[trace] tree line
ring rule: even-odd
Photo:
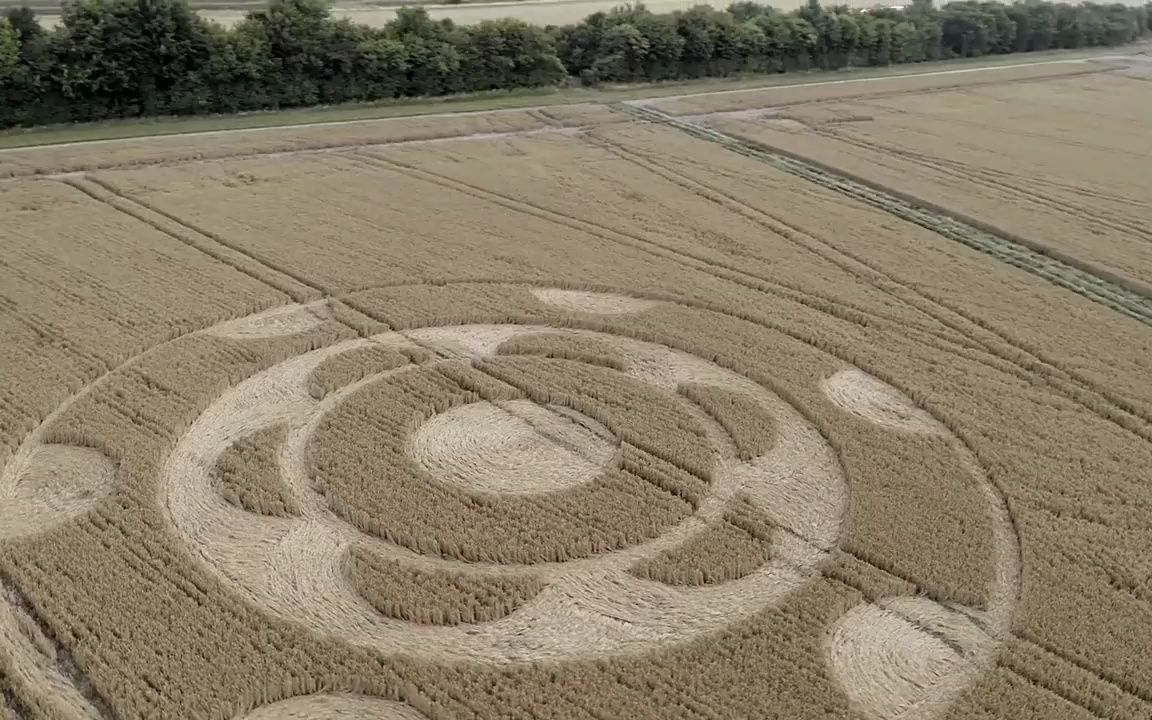
[[[325,0],[273,0],[228,30],[202,18],[183,0],[79,0],[64,3],[60,25],[47,31],[29,8],[10,9],[0,20],[0,127],[153,115],[221,113],[579,83],[653,81],[762,72],[886,65],[950,58],[1123,44],[1152,33],[1152,5],[1060,4],[1035,0],[1014,4],[966,0],[935,7],[930,0],[916,0],[906,9],[823,7],[815,0],[793,12],[780,12],[766,5],[741,0],[722,11],[706,6],[658,15],[637,4],[594,14],[575,25],[538,27],[511,18],[464,26],[432,18],[421,8],[404,8],[382,29],[331,18]]]

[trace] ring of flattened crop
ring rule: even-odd
[[[274,614],[353,645],[435,659],[504,662],[601,657],[654,650],[720,630],[773,605],[819,575],[818,565],[836,545],[849,494],[837,456],[822,436],[798,410],[767,389],[736,372],[689,353],[615,333],[508,323],[427,327],[347,341],[292,357],[225,390],[182,436],[163,466],[164,509],[194,558],[247,601]],[[622,373],[672,395],[682,383],[711,386],[751,399],[773,416],[784,431],[762,456],[742,460],[722,427],[703,412],[695,413],[715,451],[708,495],[689,518],[648,541],[562,563],[535,563],[529,569],[547,582],[539,593],[506,616],[486,623],[435,626],[383,616],[351,587],[342,566],[350,547],[357,544],[422,569],[508,574],[523,569],[506,564],[478,563],[422,554],[363,532],[332,511],[311,485],[306,464],[307,444],[326,415],[365,385],[415,366],[396,368],[369,376],[317,399],[309,392],[308,375],[326,359],[367,344],[435,351],[441,361],[490,357],[508,339],[539,333],[560,333],[602,340],[631,359]],[[848,694],[868,717],[930,717],[970,684],[1006,632],[1019,581],[1018,548],[1002,499],[986,477],[977,478],[994,518],[999,570],[989,609],[943,608],[921,598],[892,599],[850,611],[831,630],[825,657]],[[638,577],[627,569],[702,533],[738,497],[750,502],[777,526],[769,559],[754,572],[716,585],[676,586]],[[284,481],[302,511],[293,517],[258,516],[224,500],[208,475],[216,460],[238,438],[277,424],[288,429],[278,457]],[[968,449],[937,421],[893,389],[853,368],[825,381],[824,393],[842,409],[900,432],[929,432],[949,438],[970,466],[977,466]],[[873,672],[870,658],[900,655],[900,643],[919,644],[958,617],[976,618],[946,638],[960,650],[960,662],[933,660],[946,677],[931,679],[938,690],[921,699],[924,713],[902,704],[901,694],[863,685],[888,682],[882,668]],[[304,332],[321,316],[310,306],[291,306],[220,324],[200,332],[241,340]],[[541,302],[561,311],[620,315],[643,311],[659,302],[609,294],[536,288],[531,291]],[[2,486],[15,484],[41,452],[34,432],[5,471]],[[879,640],[868,628],[883,625]]]
[[[521,661],[548,658],[595,657],[643,651],[718,630],[777,601],[816,575],[818,562],[835,541],[846,498],[843,477],[832,449],[795,409],[757,384],[701,358],[660,345],[598,332],[513,324],[430,327],[348,341],[302,354],[243,381],[220,395],[183,436],[165,464],[166,507],[183,541],[223,579],[248,600],[282,616],[355,645],[434,658]],[[382,616],[351,588],[340,567],[353,543],[415,567],[505,574],[518,569],[507,564],[466,563],[418,552],[363,533],[331,511],[310,486],[306,462],[308,442],[324,418],[366,384],[418,369],[413,364],[374,375],[316,400],[307,391],[308,374],[326,359],[367,344],[440,350],[455,357],[487,358],[507,339],[545,332],[558,332],[606,340],[633,359],[625,373],[672,394],[681,383],[710,384],[754,398],[789,427],[769,453],[744,463],[722,451],[727,442],[719,425],[699,415],[716,447],[710,492],[693,516],[648,542],[565,562],[531,564],[530,571],[547,582],[543,590],[506,618],[475,625],[429,626]],[[739,495],[766,511],[788,502],[802,509],[777,521],[797,524],[797,533],[781,533],[768,563],[744,577],[715,586],[680,587],[640,578],[628,572],[628,567],[700,534]],[[223,500],[213,487],[209,471],[218,455],[242,435],[277,423],[289,427],[280,455],[282,475],[302,512],[295,518],[255,516]]]

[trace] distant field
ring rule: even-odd
[[[446,5],[424,4],[433,18],[450,18],[458,23],[469,24],[491,19],[512,17],[540,25],[574,23],[595,12],[608,10],[621,4],[620,0],[510,0],[496,3],[466,3]],[[395,17],[396,6],[406,4],[401,2],[369,3],[336,3],[332,8],[333,17],[346,18],[375,27],[381,27]],[[263,1],[250,3],[243,0],[194,0],[191,5],[207,18],[227,27],[237,23],[251,10],[266,5]],[[698,4],[711,4],[721,8],[728,6],[728,2],[698,2],[694,0],[653,0],[644,4],[651,12],[658,13],[686,9]],[[42,22],[50,26],[59,21],[54,9],[59,7],[59,3],[46,3],[36,8],[42,15]],[[796,8],[803,4],[800,0],[785,0],[771,4],[784,10]],[[857,7],[871,7],[877,4],[874,0],[851,0],[845,4]],[[1,7],[10,0],[0,0]]]
[[[1152,297],[1139,289],[1152,273],[1142,248],[1152,200],[1141,177],[1152,97],[1141,57],[816,82],[656,98],[2,150],[0,160],[0,720],[304,719],[801,720],[1145,720],[1152,715],[1152,484]]]
[[[540,25],[574,23],[595,12],[608,10],[621,4],[621,0],[510,0],[488,3],[466,1],[460,4],[423,4],[434,18],[450,18],[458,23],[469,24],[491,19],[511,17]],[[335,2],[331,13],[338,18],[344,17],[375,27],[383,26],[394,17],[396,6],[421,4],[384,0],[380,2]],[[205,17],[227,27],[242,19],[247,12],[265,6],[264,0],[192,0],[191,5]],[[651,12],[658,13],[687,9],[695,5],[709,4],[721,9],[730,4],[727,0],[652,0],[643,3]],[[42,23],[51,26],[57,23],[59,3],[51,0],[32,0],[32,5],[42,16]],[[874,0],[847,0],[841,4],[859,8],[906,5],[904,0],[881,2]],[[777,0],[769,4],[782,10],[791,10],[803,5],[803,0]],[[0,0],[0,8],[22,4],[11,0]],[[1135,6],[1144,4],[1144,0],[1120,0],[1124,4]]]

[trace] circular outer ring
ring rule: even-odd
[[[354,645],[436,659],[474,659],[499,662],[603,656],[644,651],[715,631],[772,605],[818,574],[817,564],[835,544],[848,497],[838,459],[819,432],[791,406],[753,381],[698,357],[652,343],[599,332],[506,324],[426,328],[340,343],[289,359],[230,388],[197,418],[166,461],[163,472],[164,505],[179,535],[198,559],[241,597],[279,616]],[[627,375],[671,393],[683,382],[718,386],[755,400],[777,419],[781,431],[772,450],[748,463],[738,461],[731,441],[717,423],[698,411],[716,454],[710,493],[693,516],[654,540],[614,552],[569,562],[523,566],[469,563],[424,556],[361,532],[331,512],[309,485],[305,457],[309,438],[325,414],[365,383],[406,371],[401,367],[354,383],[317,401],[306,390],[310,372],[332,355],[373,343],[389,346],[431,348],[448,357],[489,357],[505,339],[539,332],[562,332],[605,339],[630,359]],[[346,554],[354,544],[419,567],[496,574],[532,572],[548,582],[539,594],[508,617],[482,625],[426,626],[382,616],[350,587],[342,570]],[[753,503],[778,526],[771,560],[750,575],[716,586],[676,587],[636,577],[627,571],[630,565],[687,541],[717,518],[737,495]],[[290,428],[279,458],[285,481],[301,508],[301,516],[289,518],[256,516],[227,503],[212,486],[210,471],[219,455],[241,437],[278,423]]]

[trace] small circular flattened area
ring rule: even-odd
[[[527,399],[500,402],[478,402],[454,408],[427,421],[414,433],[409,449],[411,456],[437,480],[470,490],[512,494],[530,494],[556,491],[595,481],[616,451],[616,445],[605,427],[588,417],[565,408],[539,405]]]
[[[894,431],[918,434],[941,434],[942,428],[926,412],[914,405],[912,401],[894,388],[857,369],[849,369],[837,373],[823,382],[823,389],[827,397],[836,405],[847,413]]]
[[[46,444],[34,447],[30,453],[24,453],[12,462],[0,479],[0,540],[38,534],[87,512],[111,490],[117,467],[108,457],[94,449],[67,445]]]

